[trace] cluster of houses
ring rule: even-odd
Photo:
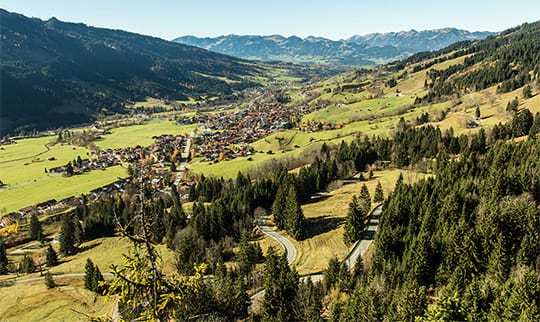
[[[90,159],[78,159],[70,163],[73,168],[73,174],[100,169],[123,163],[138,163],[149,162],[153,164],[152,170],[148,173],[146,178],[153,188],[159,190],[163,189],[169,185],[170,177],[170,170],[164,166],[177,156],[179,158],[186,144],[186,139],[184,136],[162,135],[154,137],[154,143],[147,147],[138,146],[134,147],[113,149],[108,149],[98,152],[93,152],[93,157]],[[78,205],[82,202],[80,197],[72,196],[59,201],[53,199],[22,208],[17,212],[10,213],[2,217],[0,221],[0,228],[9,226],[19,219],[28,217],[34,214],[39,215],[57,213]],[[86,195],[86,200],[91,201],[95,200],[105,195],[124,192],[127,184],[130,182],[130,178],[125,178],[93,190]],[[67,169],[67,165],[49,169],[49,173],[65,173]]]
[[[298,124],[302,115],[307,114],[319,108],[306,106],[300,108],[290,109],[276,103],[266,104],[254,105],[245,110],[229,113],[208,113],[195,116],[189,121],[185,119],[181,120],[179,124],[184,124],[187,122],[203,124],[206,129],[195,138],[194,142],[196,146],[192,151],[192,156],[200,156],[204,157],[206,161],[214,161],[229,160],[241,156],[249,156],[255,152],[250,144],[276,131],[293,128]]]

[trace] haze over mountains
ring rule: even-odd
[[[363,36],[356,35],[344,40],[336,41],[320,37],[311,36],[304,39],[295,36],[285,37],[278,35],[265,36],[249,35],[244,36],[230,35],[211,38],[199,38],[192,36],[179,37],[173,40],[180,43],[200,47],[216,52],[247,59],[267,61],[282,61],[298,63],[314,63],[342,65],[370,66],[405,58],[417,52],[437,50],[456,42],[480,40],[498,34],[494,32],[471,32],[454,28],[418,31],[414,30],[398,32],[368,34]]]

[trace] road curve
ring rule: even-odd
[[[363,256],[373,241],[378,228],[379,220],[382,210],[382,205],[379,205],[370,212],[368,224],[360,240],[356,243],[351,251],[344,260],[349,269],[353,268],[358,260],[359,256]],[[287,254],[287,259],[290,266],[296,257],[296,249],[292,243],[286,238],[265,225],[260,225],[259,227],[261,231],[278,242],[285,250]],[[265,293],[263,289],[250,297],[251,301],[250,311],[253,311],[256,305],[260,304]],[[310,274],[301,276],[300,281],[304,282],[309,278],[314,282],[319,282],[323,280],[324,272],[320,273]],[[294,253],[294,256],[288,256]]]
[[[297,257],[297,251],[295,247],[291,241],[282,235],[277,232],[273,230],[267,225],[262,225],[258,227],[260,228],[261,232],[270,237],[280,244],[284,251],[286,255],[288,264],[291,265]]]

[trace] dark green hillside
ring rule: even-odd
[[[429,90],[428,94],[421,100],[425,102],[441,101],[455,94],[460,95],[472,91],[476,91],[497,85],[497,93],[506,93],[522,87],[530,82],[537,81],[540,74],[540,22],[530,23],[508,30],[495,37],[473,43],[467,42],[459,43],[435,53],[426,53],[418,54],[396,65],[401,67],[417,63],[423,59],[427,60],[415,66],[414,71],[419,71],[445,59],[468,55],[462,64],[452,65],[443,70],[433,69],[427,72],[426,86]],[[452,55],[441,58],[443,54],[451,51],[455,51]]]
[[[122,31],[89,27],[83,24],[65,23],[54,18],[44,21],[0,10],[1,30],[1,96],[1,133],[13,132],[19,129],[52,127],[88,121],[98,113],[119,112],[126,100],[139,100],[149,96],[180,100],[187,96],[210,95],[228,95],[234,89],[243,88],[252,84],[243,80],[244,76],[255,75],[259,72],[253,65],[237,59],[197,48],[170,42],[160,39]]]

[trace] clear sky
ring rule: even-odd
[[[169,40],[182,35],[215,36],[230,34],[253,34],[262,35],[279,34],[287,36],[294,35],[305,37],[311,35],[335,39],[344,39],[356,34],[364,35],[368,33],[398,31],[414,29],[419,30],[452,27],[474,31],[500,31],[523,23],[540,20],[540,0],[493,0],[489,1],[477,0],[412,0],[404,1],[376,0],[372,1],[356,0],[268,0],[262,1],[252,0],[55,0],[0,0],[0,7],[9,11],[16,12],[32,17],[47,19],[53,16],[61,20],[73,22],[82,22],[88,25],[125,30],[160,37]]]

